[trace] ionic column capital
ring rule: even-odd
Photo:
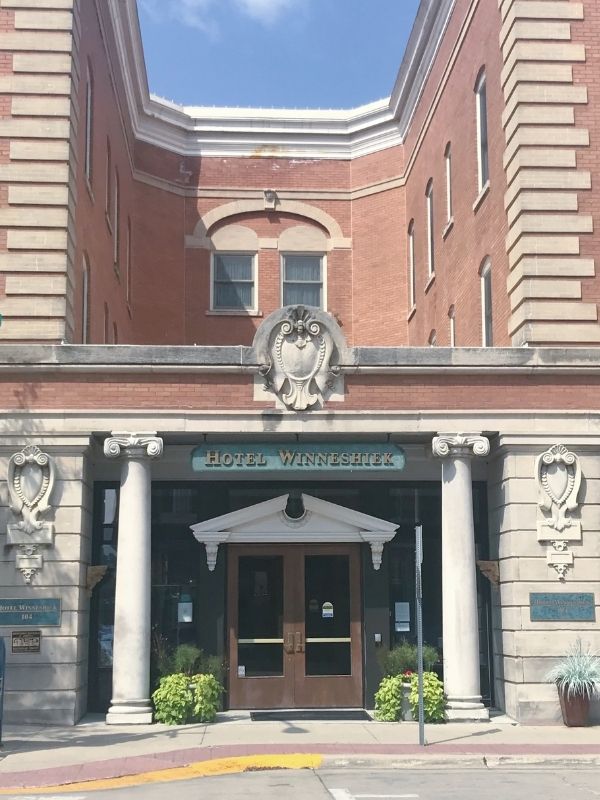
[[[434,455],[442,458],[451,457],[455,457],[487,456],[490,451],[490,441],[485,437],[480,435],[464,434],[442,434],[433,438],[432,445],[432,450]]]
[[[123,456],[129,459],[135,459],[140,460],[147,457],[152,458],[156,458],[161,456],[163,451],[163,442],[162,438],[158,437],[155,432],[112,432],[110,436],[104,442],[104,455],[108,458],[117,458]]]

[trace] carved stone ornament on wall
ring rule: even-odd
[[[16,567],[22,574],[26,584],[30,584],[35,574],[43,568],[42,548],[53,545],[54,525],[45,519],[51,510],[50,502],[55,476],[53,459],[34,445],[28,445],[9,459],[7,479],[10,509],[16,520],[7,523],[7,544],[16,547]]]
[[[270,315],[258,330],[253,344],[265,390],[275,394],[285,407],[298,412],[321,406],[331,393],[340,391],[341,367],[346,351],[346,344],[340,328],[333,316],[316,308],[299,305],[286,307]]]
[[[581,522],[572,515],[577,514],[579,507],[578,496],[581,484],[581,470],[578,457],[561,444],[555,444],[537,458],[535,470],[539,496],[538,505],[543,515],[537,524],[538,542],[550,542],[547,553],[548,564],[554,568],[561,580],[565,579],[568,569],[573,566],[573,554],[569,549],[568,542],[573,541],[581,541]]]

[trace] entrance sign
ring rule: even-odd
[[[258,444],[219,444],[201,445],[192,451],[192,469],[198,472],[225,472],[240,471],[245,472],[276,471],[319,470],[353,472],[358,471],[366,472],[377,470],[395,472],[403,470],[406,462],[405,454],[402,448],[394,444],[362,443],[307,443],[283,445],[262,443]]]
[[[38,598],[29,600],[15,599],[0,599],[0,626],[59,626],[61,622],[61,600],[56,598]]]
[[[530,621],[571,621],[594,622],[596,618],[595,613],[595,597],[593,593],[530,593]]]

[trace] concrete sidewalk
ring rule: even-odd
[[[125,776],[153,775],[147,780],[169,780],[190,775],[176,771],[196,764],[195,774],[218,774],[220,764],[228,772],[264,768],[376,763],[397,767],[423,765],[473,764],[495,766],[506,764],[573,762],[600,766],[600,728],[522,727],[503,716],[492,718],[490,723],[426,725],[427,747],[419,748],[417,723],[343,722],[252,722],[245,711],[220,714],[217,722],[211,725],[165,726],[106,726],[103,717],[88,717],[76,727],[5,726],[0,757],[0,789],[52,787],[91,781],[104,781]]]

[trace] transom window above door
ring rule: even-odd
[[[305,305],[323,308],[323,255],[309,255],[295,254],[282,256],[282,305]]]
[[[213,280],[212,309],[217,310],[254,310],[256,302],[255,279],[255,254],[233,253],[214,253],[212,263]]]

